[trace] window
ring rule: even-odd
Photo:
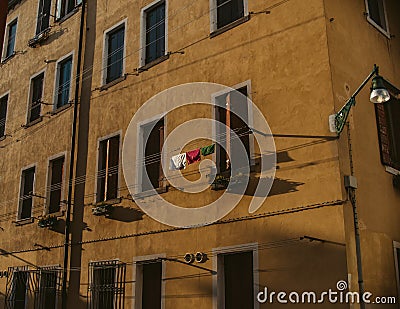
[[[166,55],[166,38],[167,34],[166,19],[166,1],[157,1],[157,2],[142,10],[142,33],[143,31],[142,40],[142,58],[141,65],[145,65],[152,62],[165,55]]]
[[[56,109],[60,108],[68,104],[69,104],[70,95],[72,68],[72,56],[70,56],[65,59],[59,62],[57,66],[57,76],[56,80],[57,82],[55,99],[56,101]]]
[[[125,282],[126,264],[115,260],[108,261],[94,262],[89,263],[89,304],[88,308],[93,309],[115,309],[124,308]]]
[[[62,18],[72,12],[75,8],[77,6],[82,3],[82,0],[57,0],[56,9],[56,19],[58,20]]]
[[[367,14],[367,20],[385,34],[388,35],[389,31],[388,26],[386,15],[385,0],[366,0]]]
[[[6,288],[5,302],[6,304],[5,308],[21,309],[32,308],[57,308],[58,299],[61,294],[61,278],[62,270],[58,267],[41,267],[38,269],[31,269],[27,266],[22,267],[11,267],[8,269],[9,273]]]
[[[234,25],[238,22],[247,20],[248,15],[247,0],[211,0],[211,10],[210,14],[211,20],[211,32],[218,31],[216,30],[230,28],[229,25]]]
[[[16,19],[9,24],[8,23],[6,37],[5,44],[6,42],[5,50],[4,59],[6,59],[14,55],[15,51],[15,44],[17,25],[17,19]]]
[[[11,276],[10,287],[7,286],[6,304],[7,308],[20,309],[25,309],[27,302],[28,283],[29,279],[29,273],[27,270],[17,269],[13,269],[11,272]]]
[[[60,157],[55,159],[54,159],[49,162],[49,173],[48,196],[48,206],[47,204],[49,214],[56,213],[60,212],[61,208],[61,203],[62,189],[64,170],[64,157]]]
[[[385,165],[395,169],[400,170],[400,123],[398,120],[400,116],[400,99],[395,96],[400,94],[400,90],[398,90],[393,87],[388,87],[391,93],[391,97],[389,101],[383,104],[375,104],[378,127],[379,140],[380,144],[381,158],[382,163]]]
[[[120,136],[118,135],[113,137],[100,141],[99,146],[98,168],[97,179],[97,189],[96,202],[100,202],[115,199],[118,197],[119,163],[119,152]]]
[[[5,127],[7,114],[8,96],[9,95],[6,95],[1,98],[0,99],[0,138],[5,136]]]
[[[122,77],[124,68],[124,51],[125,29],[125,21],[123,23],[106,33],[105,40],[105,64],[106,66],[104,70],[105,78],[103,84],[109,83],[121,77]]]
[[[28,123],[31,123],[35,121],[40,118],[41,110],[41,104],[43,88],[44,74],[45,73],[41,73],[35,77],[31,79],[30,100],[30,104],[28,114]]]
[[[152,122],[142,126],[141,128],[144,148],[143,151],[144,160],[140,160],[145,164],[141,167],[142,169],[141,177],[142,191],[146,191],[163,187],[163,176],[161,162],[161,152],[164,141],[164,118],[156,122]],[[145,141],[147,143],[144,145]]]
[[[231,163],[232,157],[237,153],[241,143],[242,143],[246,151],[249,162],[251,165],[250,150],[250,137],[251,131],[248,126],[249,122],[249,105],[247,99],[247,85],[234,91],[220,95],[215,98],[216,110],[216,120],[222,123],[224,125],[216,127],[216,134],[218,142],[216,156],[217,154],[217,168],[220,173],[232,170],[231,169]],[[229,128],[236,133],[238,139],[231,136],[230,131],[226,129]],[[237,115],[241,115],[244,119],[242,119]],[[242,166],[238,166],[239,169]]]
[[[33,202],[34,185],[35,175],[35,167],[31,167],[22,171],[21,182],[20,194],[19,207],[18,219],[21,220],[31,218]]]
[[[163,266],[161,261],[143,261],[137,262],[136,269],[136,277],[135,296],[136,302],[135,309],[162,309],[162,270]]]
[[[60,294],[61,282],[61,278],[62,270],[57,267],[41,267],[37,274],[39,278],[36,278],[38,286],[38,290],[35,294],[35,304],[40,308],[57,308],[58,297],[61,293]]]
[[[244,252],[237,252],[218,254],[217,258],[218,288],[218,308],[241,309],[245,308],[249,309],[254,307],[254,282],[253,251],[248,251]]]
[[[39,0],[39,7],[37,21],[36,31],[36,35],[40,34],[41,33],[49,28],[50,24],[49,25],[50,20],[51,0]]]

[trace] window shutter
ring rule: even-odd
[[[390,140],[389,136],[388,125],[387,126],[388,121],[387,116],[385,112],[384,104],[375,104],[377,121],[378,126],[378,130],[380,149],[381,158],[382,164],[389,166],[391,166],[392,165],[390,153]]]

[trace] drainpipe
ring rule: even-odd
[[[63,269],[62,292],[62,308],[67,309],[67,278],[68,272],[67,272],[69,256],[70,238],[71,213],[72,205],[72,196],[74,172],[76,143],[77,127],[78,103],[80,96],[81,68],[83,45],[83,41],[85,22],[85,10],[86,0],[82,0],[80,25],[79,40],[77,59],[77,69],[75,89],[75,95],[73,103],[74,106],[73,113],[72,134],[71,139],[70,162],[69,167],[68,196],[67,203],[65,233],[64,252]]]

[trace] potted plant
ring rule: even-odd
[[[111,213],[112,209],[112,205],[110,204],[100,204],[98,205],[94,205],[96,206],[92,208],[92,211],[93,215],[100,216],[104,215],[107,216]]]
[[[227,188],[229,184],[230,180],[230,177],[219,174],[218,176],[217,174],[211,185],[212,190],[223,190]]]
[[[52,215],[46,215],[41,217],[40,217],[38,222],[38,226],[41,228],[53,228],[57,222],[57,217]]]

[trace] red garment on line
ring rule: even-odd
[[[200,148],[193,150],[187,152],[186,154],[187,164],[191,164],[195,162],[197,162],[201,160],[200,152]]]

